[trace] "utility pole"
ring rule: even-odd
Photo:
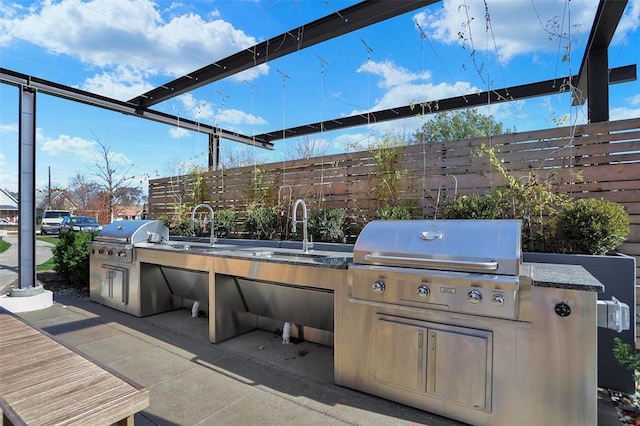
[[[51,208],[51,195],[52,191],[51,184],[51,168],[49,165],[48,170],[48,198],[47,209],[50,210]]]

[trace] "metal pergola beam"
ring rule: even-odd
[[[271,142],[289,137],[297,137],[327,131],[350,127],[359,126],[453,110],[499,103],[534,97],[561,93],[566,91],[566,84],[571,80],[574,84],[577,77],[567,77],[517,86],[439,100],[428,101],[357,115],[328,120],[261,134],[253,136],[256,140]],[[610,84],[635,80],[638,67],[634,64],[609,70],[609,80]]]
[[[383,1],[364,1],[293,29],[213,63],[147,92],[128,101],[133,104],[145,107],[151,106],[253,67],[362,28],[440,1],[441,0],[413,0],[409,1],[385,0]]]
[[[194,131],[200,133],[215,135],[220,138],[242,143],[252,146],[268,149],[273,149],[273,145],[267,142],[257,142],[254,138],[195,121],[158,111],[136,106],[129,103],[78,89],[31,76],[15,72],[4,68],[0,68],[0,82],[21,87],[27,87],[36,91],[54,96],[121,113]]]
[[[606,69],[608,69],[608,48],[627,5],[628,0],[600,0],[594,19],[576,82],[572,105],[582,105],[590,95],[597,98],[588,106],[598,108],[606,108],[608,118],[608,86]],[[606,104],[601,105],[603,98]]]

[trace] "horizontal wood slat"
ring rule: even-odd
[[[149,392],[138,385],[104,368],[43,332],[32,327],[12,314],[0,310],[0,353],[2,357],[0,364],[0,407],[5,417],[13,424],[40,425],[61,424],[78,425],[101,424],[113,424],[129,418],[149,405]]]

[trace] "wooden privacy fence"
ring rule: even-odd
[[[631,230],[627,240],[619,249],[622,253],[640,258],[640,118],[508,134],[498,136],[440,143],[422,143],[399,147],[381,156],[381,151],[365,151],[207,172],[201,175],[208,197],[208,202],[215,209],[233,209],[242,214],[251,201],[278,207],[284,215],[288,215],[293,200],[304,197],[309,209],[337,207],[365,221],[374,217],[376,209],[387,203],[383,198],[389,198],[390,191],[382,180],[385,173],[395,173],[397,186],[390,197],[395,204],[410,203],[415,217],[435,218],[443,200],[456,194],[485,193],[507,181],[491,166],[488,156],[476,155],[482,146],[492,147],[510,175],[523,178],[533,171],[541,178],[550,179],[556,189],[580,197],[602,198],[623,204],[630,216]],[[151,180],[149,186],[149,212],[151,218],[171,217],[177,204],[192,203],[193,176],[177,176]]]

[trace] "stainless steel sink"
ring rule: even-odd
[[[251,249],[240,249],[232,251],[248,256],[258,258],[287,260],[292,261],[300,261],[307,262],[311,261],[324,264],[337,266],[344,265],[352,261],[352,257],[348,256],[337,256],[332,254],[312,253],[307,253],[290,251]]]
[[[175,250],[202,253],[210,253],[225,250],[229,250],[237,246],[232,245],[223,244],[211,246],[207,245],[181,244],[170,244],[170,248]]]

